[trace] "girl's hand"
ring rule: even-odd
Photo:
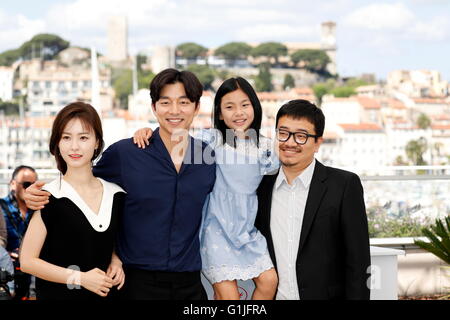
[[[97,294],[103,297],[106,297],[113,285],[113,279],[106,275],[107,274],[100,269],[96,268],[86,272],[81,272],[81,286],[88,290]]]
[[[106,275],[112,279],[113,281],[113,286],[118,286],[117,290],[119,290],[123,287],[125,280],[125,274],[122,267],[122,262],[117,258],[113,258],[107,270],[107,271]]]
[[[144,148],[149,145],[149,140],[153,133],[153,131],[149,128],[143,128],[136,131],[133,137],[133,142],[138,145],[139,148]]]

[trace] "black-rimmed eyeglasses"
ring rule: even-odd
[[[277,140],[281,142],[285,142],[289,140],[292,134],[294,137],[294,141],[298,144],[303,145],[307,143],[309,137],[316,138],[319,136],[315,135],[309,134],[305,132],[291,132],[287,130],[281,129],[276,129],[276,136]]]

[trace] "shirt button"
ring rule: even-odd
[[[102,225],[99,225],[100,228],[102,228]]]

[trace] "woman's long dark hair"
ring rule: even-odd
[[[214,101],[214,127],[220,131],[222,135],[222,141],[229,143],[231,146],[236,147],[235,136],[232,138],[233,144],[232,146],[227,138],[226,130],[229,129],[223,120],[220,120],[221,110],[221,103],[223,96],[231,92],[241,89],[248,97],[252,105],[254,113],[254,120],[248,129],[253,129],[256,134],[256,137],[251,137],[256,139],[256,143],[259,148],[259,134],[261,126],[262,118],[262,108],[259,100],[257,96],[255,91],[248,81],[241,77],[237,77],[235,78],[231,78],[224,81],[217,91]]]

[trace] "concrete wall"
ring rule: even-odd
[[[432,254],[420,249],[407,249],[404,256],[398,256],[398,296],[416,296],[434,294],[442,294],[450,292],[450,270],[442,267],[446,266],[450,267],[441,260],[436,257]]]

